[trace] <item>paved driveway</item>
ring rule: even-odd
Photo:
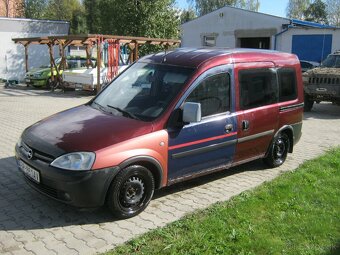
[[[183,183],[158,191],[146,211],[131,219],[118,221],[112,218],[108,211],[104,208],[89,210],[80,210],[58,203],[44,196],[29,188],[18,171],[13,155],[14,146],[24,128],[37,121],[47,116],[67,108],[87,102],[92,97],[85,93],[78,94],[68,93],[52,93],[39,90],[28,90],[23,87],[19,88],[5,89],[0,85],[0,254],[92,254],[106,251],[136,236],[155,228],[163,226],[195,210],[204,208],[218,201],[224,201],[241,192],[257,186],[266,181],[270,181],[282,172],[294,169],[305,160],[313,158],[319,155],[330,147],[340,145],[340,107],[329,104],[321,104],[316,106],[311,113],[305,115],[302,140],[294,149],[294,153],[289,155],[287,162],[280,168],[268,169],[259,161]]]

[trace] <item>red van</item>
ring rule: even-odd
[[[261,158],[269,167],[277,167],[284,163],[288,153],[292,152],[301,135],[303,112],[303,92],[300,62],[295,55],[271,51],[240,49],[197,49],[183,48],[168,52],[163,52],[141,58],[121,74],[98,95],[86,104],[58,113],[27,128],[16,145],[16,156],[19,167],[28,183],[37,190],[57,200],[79,207],[96,207],[106,203],[112,212],[120,218],[131,217],[141,212],[149,203],[155,190],[178,182]]]

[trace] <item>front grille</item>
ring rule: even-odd
[[[28,146],[28,145],[23,142],[22,143],[20,148],[19,148],[23,154],[27,156],[30,151],[31,151],[32,155],[32,159],[36,158],[36,159],[40,160],[49,164],[54,160],[54,157],[50,155],[43,152],[37,150]]]
[[[336,85],[340,85],[340,78],[321,77],[310,77],[308,81],[309,84],[319,84]]]

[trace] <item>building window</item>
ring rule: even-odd
[[[216,46],[216,35],[207,35],[203,36],[203,46],[212,47]]]

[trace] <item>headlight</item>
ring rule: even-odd
[[[307,83],[309,81],[309,77],[307,76],[302,76],[302,79],[304,83]]]
[[[61,156],[55,159],[51,164],[51,166],[67,170],[90,170],[95,160],[95,153],[91,152],[75,152],[73,153],[69,153]]]

